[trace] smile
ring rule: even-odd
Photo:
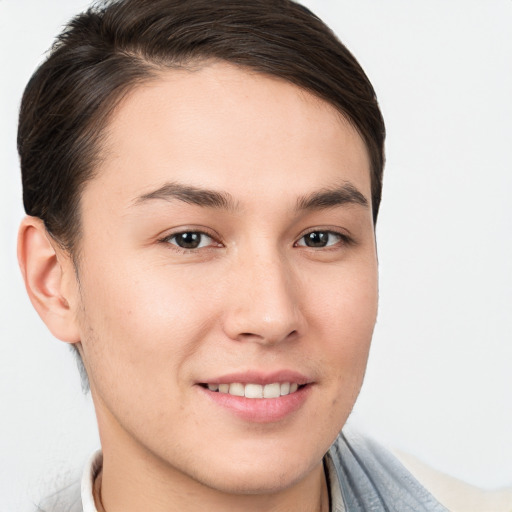
[[[214,384],[209,383],[205,385],[210,391],[217,392],[223,394],[228,394],[234,396],[243,397],[252,399],[277,398],[295,393],[301,386],[295,382],[276,382],[263,385],[255,383],[247,383],[245,384],[237,382],[232,383]]]
[[[207,400],[224,410],[249,423],[274,423],[283,420],[299,410],[305,405],[317,384],[310,376],[291,369],[281,369],[270,372],[265,372],[254,369],[247,369],[244,371],[209,377],[202,382],[198,382],[196,387]]]

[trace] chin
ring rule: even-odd
[[[198,475],[202,484],[221,492],[229,494],[242,495],[248,495],[271,494],[284,490],[292,486],[303,478],[308,472],[309,468],[302,471],[296,467],[287,466],[270,467],[265,467],[234,468],[224,473],[218,472],[214,474]]]
[[[317,466],[321,464],[323,453],[314,453],[303,446],[290,450],[262,446],[259,451],[252,449],[240,450],[235,454],[227,452],[220,460],[218,453],[207,462],[206,456],[200,468],[196,468],[195,479],[209,487],[225,493],[234,494],[270,494],[284,490],[299,482]]]

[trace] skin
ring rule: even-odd
[[[19,259],[32,302],[53,333],[65,342],[78,343],[88,372],[104,454],[100,501],[107,512],[201,510],[227,510],[310,511],[329,510],[322,458],[349,415],[362,384],[377,308],[377,261],[371,208],[369,158],[360,135],[331,105],[286,82],[221,63],[211,63],[195,71],[169,71],[135,89],[122,101],[109,124],[102,162],[96,177],[86,185],[81,200],[82,234],[78,266],[47,236],[39,219],[26,218],[20,230]],[[278,421],[262,422],[247,421],[209,399],[201,384],[234,372],[271,372],[285,369],[307,376],[309,392],[299,408]],[[207,189],[224,195],[230,205],[203,206],[153,192],[168,184]],[[349,185],[367,199],[368,206],[351,200],[325,207],[296,208],[298,204],[327,189],[345,189]],[[197,249],[180,249],[176,233],[205,232]],[[326,247],[308,247],[303,235],[322,232]]]

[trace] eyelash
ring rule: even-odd
[[[337,230],[316,228],[303,233],[296,243],[295,241],[294,247],[305,247],[309,249],[318,250],[322,249],[326,250],[335,249],[340,245],[344,246],[352,244],[353,240],[349,236],[344,233]],[[304,243],[305,244],[299,244],[299,241],[304,240],[308,235],[317,234],[321,234],[328,234],[329,236],[333,235],[338,238],[337,242],[325,246],[317,247],[308,246]]]
[[[188,254],[196,252],[200,250],[206,250],[223,246],[221,242],[218,242],[216,237],[212,234],[205,231],[189,229],[170,234],[158,240],[159,243],[171,245],[174,250],[184,254]],[[303,247],[314,250],[334,250],[340,245],[344,246],[352,244],[353,240],[343,232],[331,229],[320,229],[316,228],[302,234],[294,244],[294,247]],[[176,243],[171,243],[172,240],[185,235],[198,235],[201,237],[207,237],[212,240],[215,244],[209,244],[201,248],[201,239],[198,247],[181,247]],[[337,242],[328,245],[316,247],[306,245],[306,243],[298,243],[302,240],[305,240],[306,236],[314,234],[321,234],[331,236],[333,235],[338,238]]]
[[[211,249],[213,244],[209,244],[205,247],[195,247],[191,248],[181,247],[176,244],[170,242],[179,236],[188,235],[198,235],[202,237],[208,237],[216,245],[212,248],[218,247],[222,247],[222,243],[218,242],[216,237],[211,233],[202,230],[196,229],[191,229],[189,230],[184,230],[170,234],[158,240],[158,242],[172,246],[172,249],[180,253],[188,254],[196,252],[200,250],[204,250]]]

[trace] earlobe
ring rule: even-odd
[[[77,325],[75,312],[72,306],[75,301],[69,296],[71,288],[68,283],[70,279],[76,281],[71,258],[62,251],[57,250],[55,242],[51,240],[41,219],[28,216],[21,223],[18,236],[18,260],[28,295],[35,309],[54,336],[63,341],[70,343],[76,343],[80,341],[79,329]]]

